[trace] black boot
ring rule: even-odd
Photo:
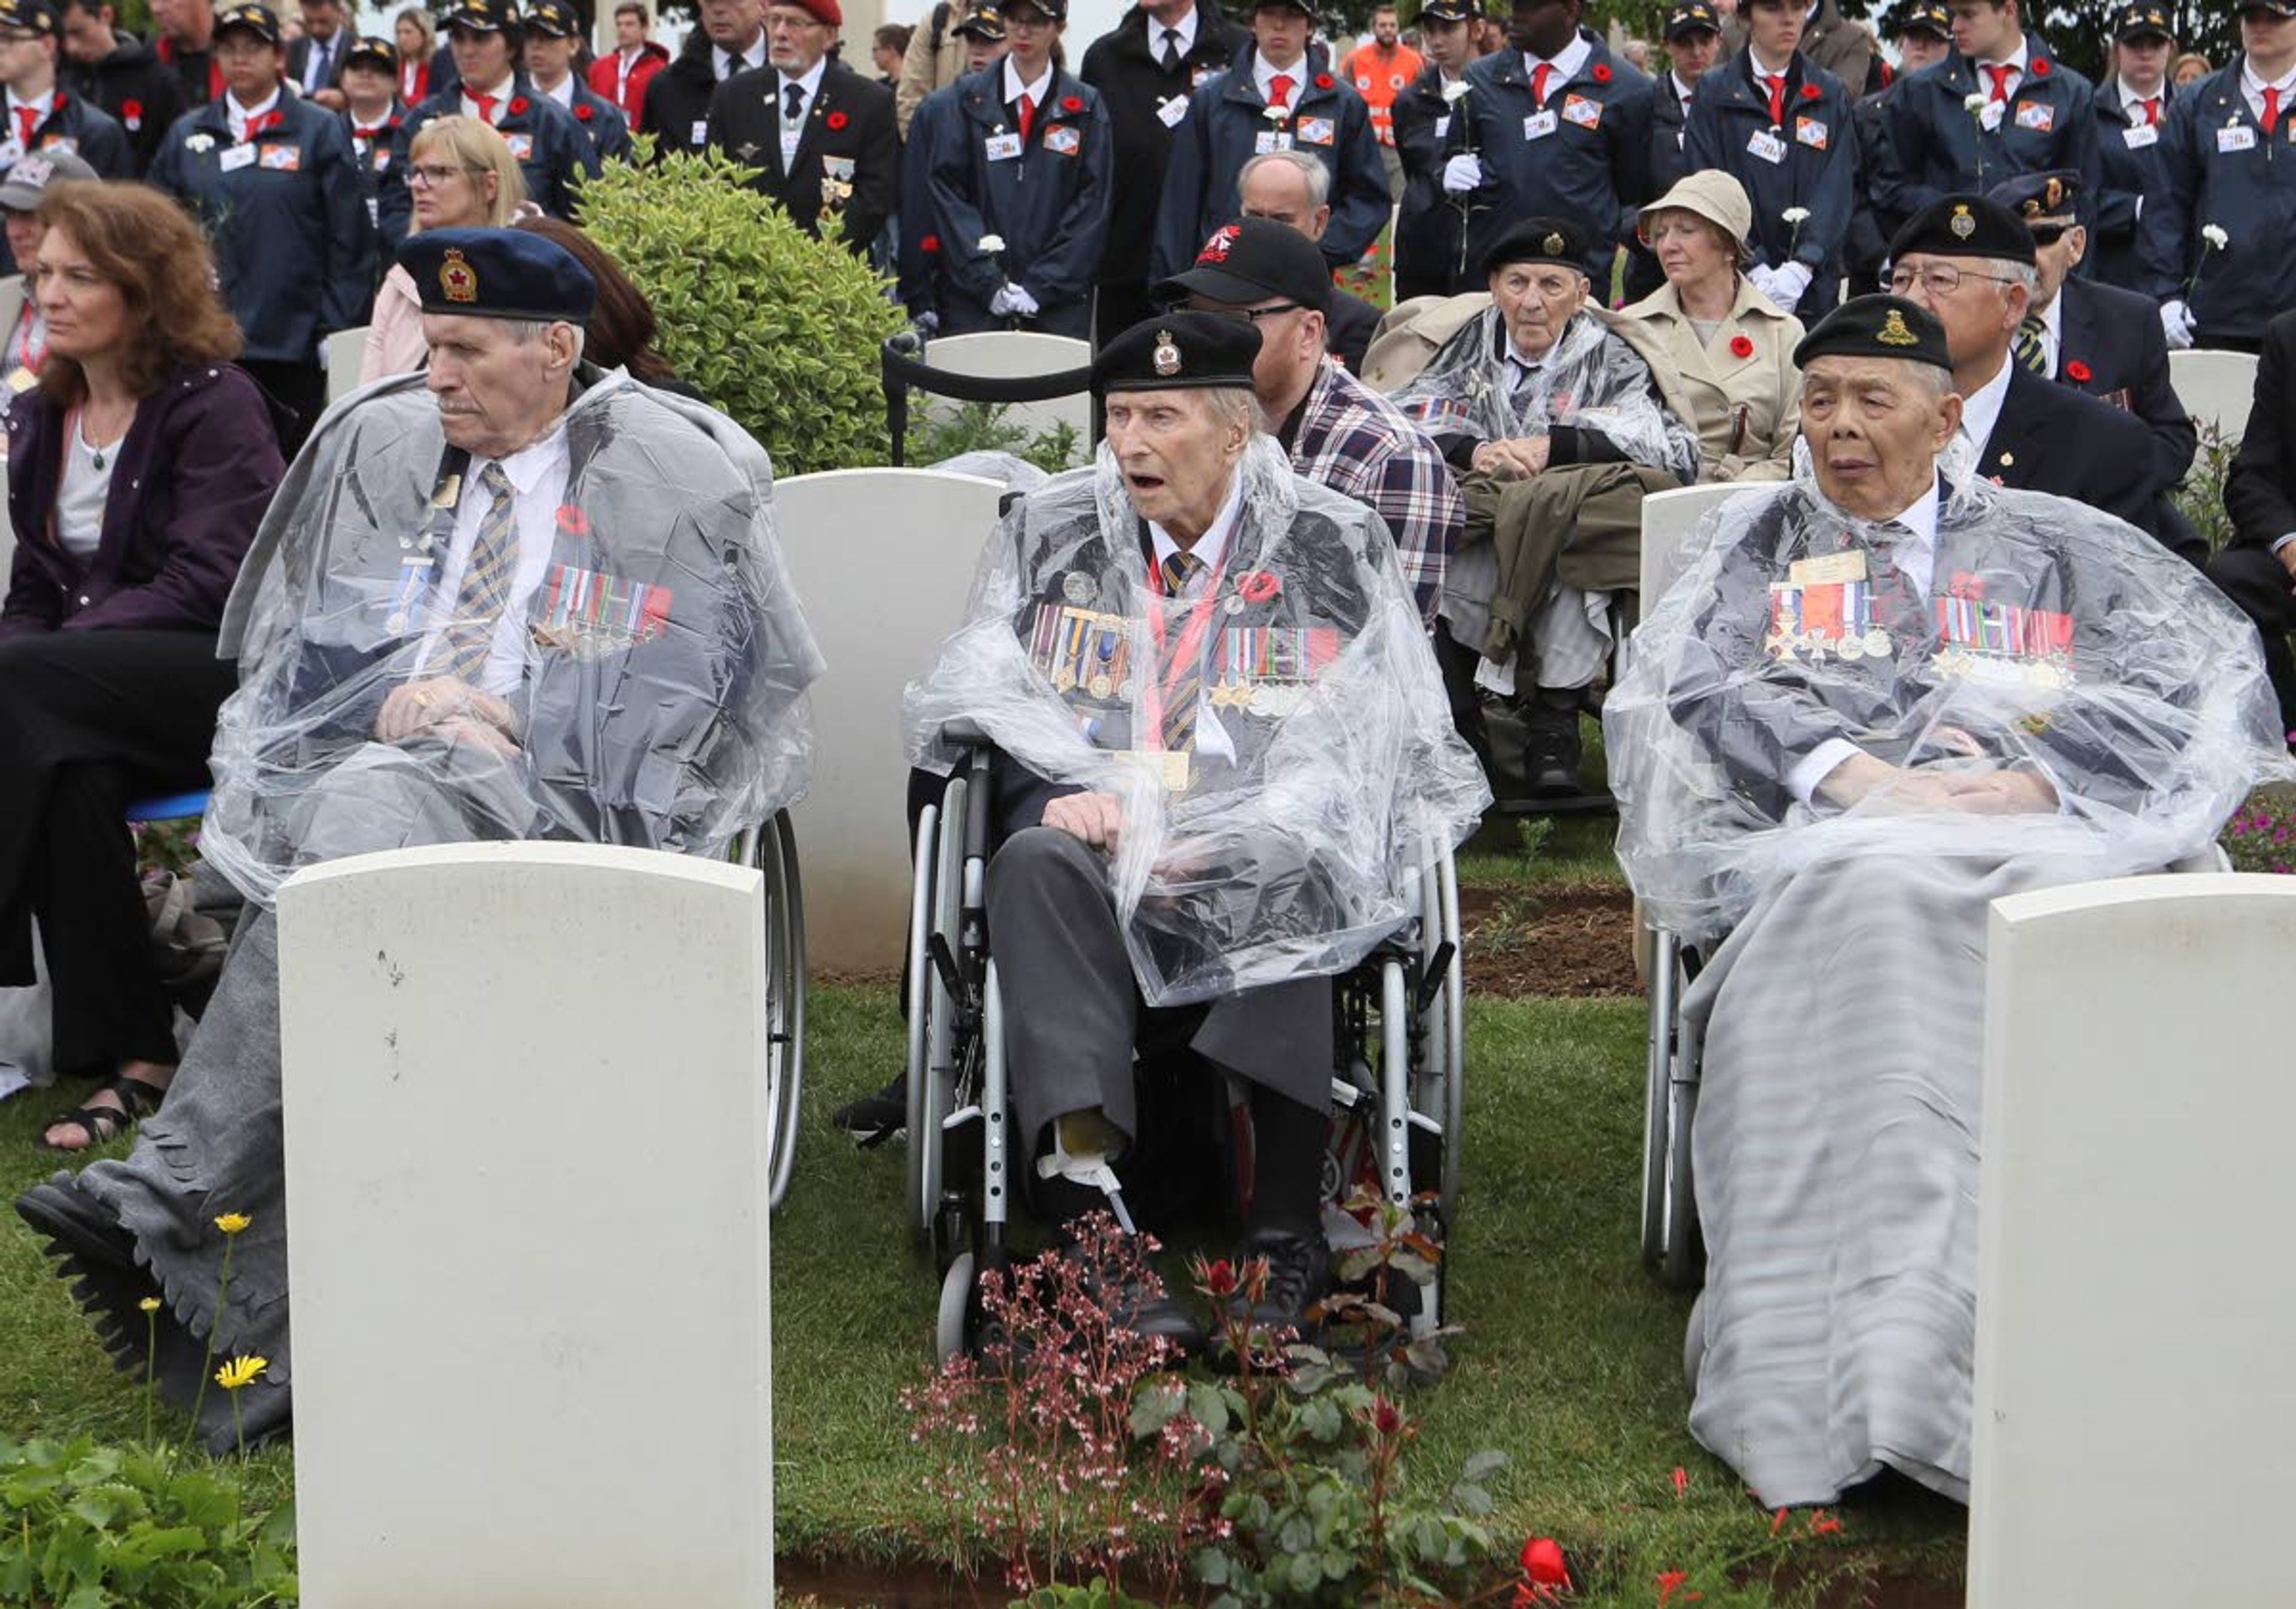
[[[898,1074],[875,1094],[849,1102],[837,1109],[832,1116],[832,1125],[853,1135],[857,1142],[865,1146],[878,1144],[907,1129],[906,1072]]]
[[[1546,798],[1574,797],[1587,791],[1579,775],[1582,750],[1580,721],[1581,690],[1540,688],[1522,704],[1525,731],[1524,769],[1530,796]]]

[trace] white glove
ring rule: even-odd
[[[1766,265],[1758,264],[1749,268],[1745,273],[1749,283],[1767,298],[1775,300],[1774,271]]]
[[[990,314],[995,316],[1006,316],[1012,312],[1014,288],[1008,283],[1002,286],[993,294],[988,306]]]
[[[1474,154],[1468,153],[1452,156],[1445,164],[1441,186],[1447,193],[1456,194],[1476,189],[1482,182],[1480,159]]]
[[[1039,312],[1039,305],[1032,295],[1021,286],[1008,283],[1004,289],[1010,300],[1009,311],[1026,316],[1034,316]]]
[[[2165,302],[2161,310],[2161,318],[2166,341],[2171,349],[2183,349],[2191,348],[2194,343],[2195,329],[2185,302],[2180,299]]]
[[[1796,260],[1780,265],[1770,272],[1769,282],[1764,291],[1783,313],[1792,313],[1801,295],[1807,291],[1813,276],[1810,267]]]

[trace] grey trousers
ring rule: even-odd
[[[242,925],[208,1009],[159,1112],[143,1123],[127,1159],[94,1162],[78,1176],[78,1187],[110,1207],[131,1235],[175,1321],[196,1342],[213,1334],[217,1357],[257,1353],[270,1362],[266,1375],[237,1394],[250,1443],[286,1429],[291,1411],[288,1269],[281,1117],[280,1014],[275,917],[266,909]],[[525,784],[518,769],[480,750],[417,743],[400,749],[371,743],[351,753],[289,811],[300,858],[310,863],[391,848],[513,836],[504,825],[532,819]],[[228,1450],[235,1440],[228,1394],[207,1391],[199,1428],[213,1451]],[[185,1349],[162,1345],[160,1387],[172,1403],[188,1411],[197,1392],[199,1370],[168,1367]],[[226,1243],[212,1219],[235,1211],[252,1220],[231,1243],[230,1283],[219,1321],[216,1301]]]
[[[1056,1117],[1095,1106],[1128,1137],[1140,1134],[1133,1069],[1134,1047],[1146,1040],[1191,1049],[1225,1071],[1272,1089],[1316,1112],[1329,1111],[1332,1070],[1332,995],[1330,979],[1314,978],[1256,989],[1205,1005],[1152,1009],[1143,1002],[1134,977],[1103,864],[1095,852],[1070,833],[1036,826],[1010,838],[989,863],[986,892],[989,930],[1004,998],[1008,1074],[1030,1154]]]

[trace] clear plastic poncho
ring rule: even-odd
[[[2254,784],[2291,772],[2252,628],[2197,571],[2135,529],[2068,499],[1947,480],[1928,586],[1917,588],[1885,554],[1906,538],[1843,513],[1804,473],[1792,483],[1730,498],[1693,533],[1681,571],[1634,636],[1628,670],[1603,712],[1623,866],[1654,921],[1702,943],[1722,937],[1775,881],[1816,861],[1851,855],[2055,858],[2066,882],[2154,871],[2204,849]],[[2046,777],[2061,801],[2055,812],[1987,815],[1920,802],[1892,784],[1843,810],[1808,798],[1824,745],[1841,743],[1916,776],[2016,769]]]
[[[1047,781],[1117,793],[1126,811],[1110,880],[1137,981],[1150,1005],[1177,1005],[1349,968],[1406,917],[1426,841],[1458,844],[1490,799],[1472,754],[1455,735],[1431,651],[1382,522],[1369,508],[1294,475],[1274,439],[1255,435],[1242,457],[1241,515],[1197,602],[1153,596],[1143,528],[1105,446],[1095,465],[1055,477],[1010,511],[985,550],[965,620],[904,700],[913,761],[945,772],[954,758],[940,729],[961,718],[985,729],[1005,759]],[[1193,743],[1166,752],[1157,734],[1168,680],[1182,664],[1198,667],[1201,691]]]
[[[1697,430],[1665,406],[1658,380],[1644,357],[1587,308],[1574,315],[1526,383],[1512,388],[1503,316],[1495,305],[1459,329],[1419,374],[1393,396],[1392,400],[1431,435],[1468,433],[1486,441],[1544,436],[1557,425],[1597,430],[1633,462],[1674,473],[1686,484],[1697,480],[1701,460]]]
[[[563,416],[568,471],[550,554],[508,638],[513,653],[488,669],[515,717],[513,751],[429,732],[392,743],[378,740],[377,717],[394,689],[439,673],[438,649],[454,606],[442,579],[465,455],[449,452],[420,374],[365,388],[329,411],[266,513],[226,612],[220,651],[240,660],[240,685],[220,710],[201,851],[250,899],[268,904],[282,879],[310,860],[406,841],[547,836],[716,856],[735,833],[803,795],[811,774],[808,686],[822,662],[776,546],[767,456],[737,425],[702,406],[585,367],[587,383]],[[320,849],[313,825],[323,815],[333,828]]]

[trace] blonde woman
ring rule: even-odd
[[[430,65],[438,47],[435,29],[428,12],[420,5],[410,5],[398,12],[394,21],[394,39],[399,57],[397,97],[402,106],[412,108],[429,97]]]
[[[527,196],[520,168],[502,134],[479,119],[460,116],[431,119],[414,137],[405,170],[381,182],[405,182],[413,198],[410,234],[440,227],[507,227],[520,213]],[[393,265],[379,290],[366,341],[360,377],[361,384],[422,367],[426,357],[418,290],[404,267]]]

